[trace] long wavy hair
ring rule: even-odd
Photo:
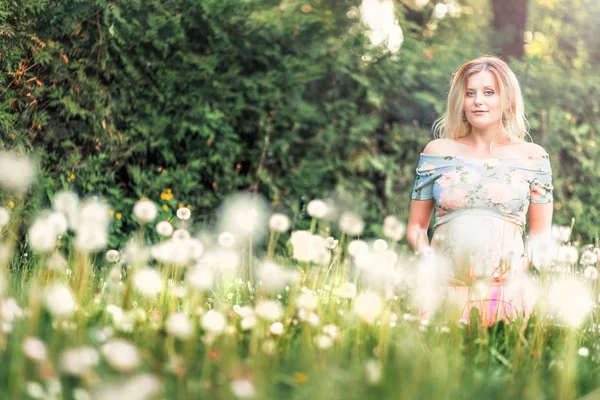
[[[464,112],[464,100],[468,78],[474,74],[486,71],[491,72],[496,78],[500,95],[502,112],[501,119],[500,131],[508,136],[511,141],[523,141],[528,134],[528,125],[524,112],[524,103],[519,83],[514,73],[504,61],[495,56],[483,56],[467,62],[454,74],[448,96],[446,111],[433,125],[434,135],[439,138],[457,139],[468,135],[471,130],[470,122],[463,120]]]

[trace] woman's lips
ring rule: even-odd
[[[487,113],[487,111],[474,111],[473,113],[477,115],[481,115]]]

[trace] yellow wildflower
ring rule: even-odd
[[[144,196],[140,198],[140,201],[147,200],[148,200],[148,198]]]
[[[74,175],[76,174],[71,174],[70,177],[71,180],[74,180],[76,176]]]
[[[161,194],[161,199],[167,201],[172,199],[173,197],[172,191],[170,188],[166,188]]]
[[[168,211],[169,209],[168,205],[164,204],[162,207],[164,211]]]
[[[178,203],[178,208],[180,208],[184,207],[183,203]]]
[[[14,208],[15,204],[13,201],[9,201],[8,204],[9,208],[12,208],[10,209]]]
[[[116,213],[116,219],[119,220],[122,218],[122,214],[120,213]]]
[[[308,381],[309,379],[308,375],[306,373],[300,372],[295,372],[293,378],[296,383],[300,384]]]
[[[115,212],[115,211],[111,209],[111,210],[108,211],[109,215],[112,217],[114,216]]]

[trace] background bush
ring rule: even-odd
[[[418,154],[431,136],[430,125],[442,113],[451,74],[466,60],[495,50],[488,38],[494,34],[488,23],[490,9],[486,1],[462,1],[464,13],[431,24],[434,1],[419,12],[398,2],[397,13],[405,37],[401,49],[395,56],[382,47],[372,47],[358,18],[352,18],[361,0],[329,0],[300,2],[259,0],[81,1],[22,0],[1,2],[0,9],[0,87],[0,128],[2,146],[36,154],[42,166],[41,185],[29,205],[32,210],[47,204],[57,190],[71,188],[83,194],[101,194],[112,207],[114,241],[123,241],[135,222],[124,216],[138,198],[147,197],[161,203],[163,218],[171,217],[179,205],[190,205],[197,220],[208,220],[222,199],[234,190],[258,191],[268,197],[273,207],[299,215],[307,201],[315,197],[332,196],[361,212],[371,223],[390,213],[406,218]],[[593,34],[577,35],[571,25],[592,27],[600,12],[594,2],[530,2],[529,30],[545,32],[530,39],[524,60],[510,60],[523,85],[533,140],[542,143],[550,153],[555,175],[555,222],[567,224],[575,217],[577,236],[585,243],[596,237],[600,216],[596,172],[599,166],[597,142],[600,78]]]

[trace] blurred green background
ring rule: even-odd
[[[596,142],[600,111],[600,0],[323,0],[319,1],[225,0],[5,0],[0,3],[0,148],[31,152],[42,165],[41,179],[29,200],[30,212],[47,205],[57,190],[69,188],[85,195],[102,195],[111,206],[113,241],[122,242],[135,225],[129,211],[136,200],[145,196],[160,204],[163,218],[171,216],[179,205],[191,206],[196,221],[208,221],[223,198],[236,189],[264,193],[274,208],[299,218],[306,202],[315,197],[331,197],[363,214],[376,234],[378,223],[388,213],[406,219],[419,151],[432,138],[431,125],[443,110],[452,73],[467,60],[491,52],[507,59],[522,83],[532,138],[550,153],[555,179],[555,223],[568,224],[575,218],[575,237],[584,244],[595,240],[600,220],[599,147]],[[0,205],[10,207],[14,199],[4,196]]]

